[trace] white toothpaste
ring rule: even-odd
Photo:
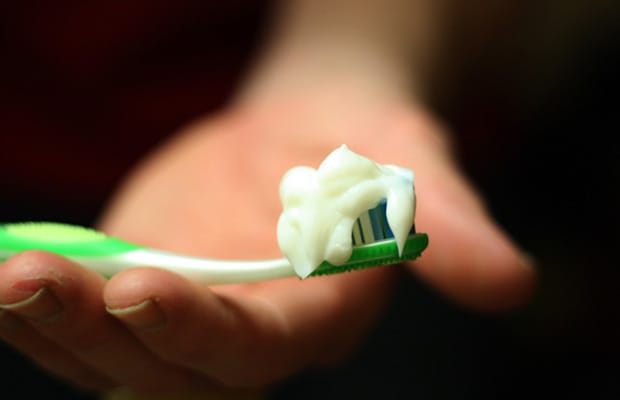
[[[392,165],[382,165],[349,150],[345,144],[327,156],[318,169],[307,167],[296,167],[288,171],[282,179],[280,186],[280,194],[283,210],[278,222],[277,232],[279,247],[292,265],[300,278],[304,278],[311,274],[324,260],[334,265],[342,265],[350,258],[352,250],[352,230],[357,218],[368,210],[375,207],[382,201],[387,201],[386,215],[388,224],[393,233],[400,255],[414,221],[415,199],[413,181],[414,175],[412,170]]]

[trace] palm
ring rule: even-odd
[[[147,162],[121,194],[103,221],[103,228],[108,232],[152,246],[207,257],[254,259],[281,257],[276,240],[276,224],[281,210],[278,195],[279,182],[285,171],[296,165],[317,166],[328,153],[344,141],[365,154],[386,161],[392,157],[402,164],[409,157],[397,146],[391,148],[392,154],[380,154],[391,149],[384,143],[385,135],[370,143],[359,121],[347,127],[339,120],[341,138],[332,137],[323,141],[305,141],[305,133],[320,132],[323,126],[300,126],[298,122],[304,116],[273,112],[273,118],[268,114],[244,114],[207,122],[193,128],[179,141]],[[259,368],[262,376],[253,376],[258,382],[272,380],[310,363],[337,360],[350,351],[378,312],[386,294],[391,271],[384,269],[300,281],[296,278],[252,284],[223,286],[210,289],[242,308],[254,309],[247,316],[251,325],[257,320],[282,318],[286,320],[274,320],[264,326],[264,351],[260,351],[261,343],[253,330],[255,347],[250,361],[247,354],[239,354],[238,363],[251,372],[242,371],[240,375],[255,374],[259,365],[270,365],[274,368]],[[301,138],[284,144],[277,140],[279,135],[300,133]],[[264,309],[254,307],[257,299],[269,305]],[[240,376],[221,378],[238,382]]]

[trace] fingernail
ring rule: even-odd
[[[63,311],[63,307],[61,303],[52,292],[51,290],[46,287],[42,287],[30,297],[24,300],[15,303],[7,304],[0,304],[0,309],[12,312],[20,316],[33,321],[45,323],[52,322],[58,318]]]
[[[156,301],[150,299],[142,302],[136,305],[123,308],[114,308],[106,307],[106,311],[132,328],[143,331],[156,331],[162,328],[166,322],[164,314]]]

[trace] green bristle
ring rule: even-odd
[[[397,243],[393,240],[387,240],[365,245],[355,246],[349,259],[345,264],[339,266],[333,265],[325,261],[310,275],[317,276],[333,274],[379,266],[399,263],[404,261],[413,260],[420,256],[422,252],[428,245],[428,236],[423,233],[419,233],[408,236],[403,251],[402,256],[398,256]]]

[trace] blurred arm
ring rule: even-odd
[[[442,24],[442,1],[424,0],[290,0],[282,3],[274,19],[268,40],[238,99],[245,101],[265,100],[293,94],[328,90],[333,87],[351,91],[355,94],[395,98],[410,97],[412,93],[423,94],[425,81],[429,78],[429,71],[440,43]]]

